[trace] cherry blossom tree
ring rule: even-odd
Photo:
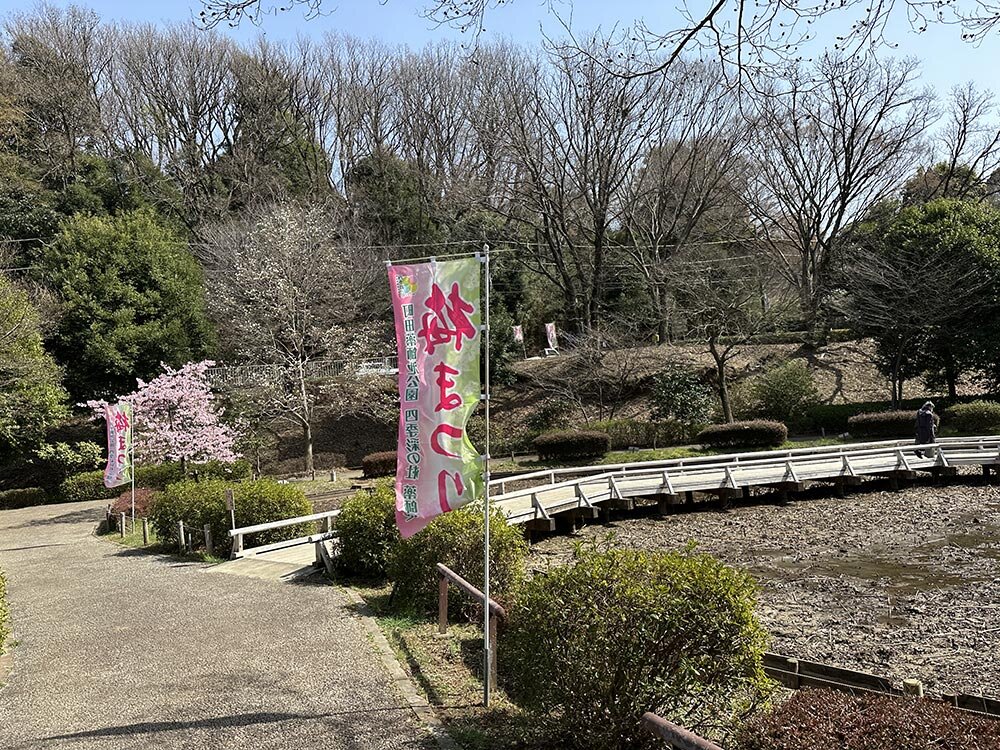
[[[149,462],[179,461],[184,468],[188,462],[220,461],[233,462],[239,457],[234,449],[235,436],[231,428],[221,422],[219,407],[207,379],[207,370],[216,363],[210,360],[185,364],[177,370],[163,364],[164,372],[149,382],[139,380],[137,391],[118,399],[131,403],[134,409],[135,431],[135,450],[139,460]],[[92,408],[97,416],[102,416],[106,401],[88,401],[86,405]]]

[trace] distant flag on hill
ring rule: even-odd
[[[105,405],[105,415],[107,423],[108,459],[104,475],[104,485],[109,488],[115,487],[132,482],[134,469],[133,440],[133,410],[131,404],[125,402]]]
[[[513,325],[513,337],[515,342],[520,343],[524,343],[524,338],[523,329],[521,325]]]
[[[480,262],[476,257],[456,260],[389,266],[388,272],[394,311],[399,362],[400,411],[396,479],[396,518],[402,537],[409,537],[421,530],[437,516],[484,496],[482,458],[469,439],[465,425],[481,398],[480,355],[481,336]]]
[[[555,324],[554,322],[545,323],[545,330],[549,348],[554,349],[558,349],[558,342]]]

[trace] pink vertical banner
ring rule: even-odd
[[[545,329],[548,345],[550,349],[558,349],[558,343],[556,327],[554,322],[545,323]]]
[[[396,482],[396,519],[403,538],[414,535],[439,515],[462,506],[483,496],[482,458],[469,439],[465,425],[481,399],[480,362],[481,331],[480,262],[475,258],[457,260],[390,266],[388,271],[394,312],[399,363],[399,390],[400,406]]]
[[[106,404],[105,415],[107,426],[108,458],[104,475],[104,487],[112,488],[130,482],[134,471],[132,451],[133,442],[132,407],[127,401],[116,404]]]

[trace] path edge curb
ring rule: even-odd
[[[400,665],[396,655],[374,617],[371,608],[363,598],[351,588],[338,584],[334,584],[357,608],[361,620],[366,631],[373,641],[377,652],[393,683],[406,700],[417,719],[423,724],[434,739],[441,750],[463,750],[461,746],[449,735],[437,713]]]

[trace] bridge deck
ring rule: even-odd
[[[209,569],[213,572],[257,578],[290,581],[298,580],[310,576],[318,570],[315,566],[315,548],[313,544],[302,544],[226,561]]]
[[[674,503],[681,494],[692,492],[724,494],[750,488],[797,489],[810,481],[850,484],[866,478],[910,476],[919,471],[933,472],[954,471],[956,467],[974,465],[992,467],[1000,465],[1000,436],[945,439],[932,446],[919,446],[901,440],[794,450],[605,466],[596,466],[507,477],[500,484],[501,493],[491,498],[513,524],[540,522],[552,524],[552,515],[573,511],[595,512],[597,506],[610,501],[626,501],[641,497],[660,497]],[[505,492],[506,486],[527,481],[539,481],[536,485]]]

